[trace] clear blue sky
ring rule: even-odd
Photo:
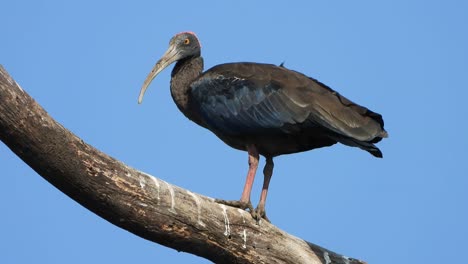
[[[141,106],[136,103],[141,84],[155,62],[166,49],[170,38],[177,32],[190,30],[199,34],[206,68],[225,62],[244,61],[280,63],[318,79],[355,101],[383,115],[390,137],[379,144],[385,159],[377,159],[361,150],[340,145],[299,154],[277,157],[266,210],[273,223],[290,233],[338,252],[376,264],[401,263],[461,263],[460,256],[468,249],[468,181],[467,142],[468,6],[466,1],[334,1],[273,2],[269,1],[236,1],[209,3],[198,1],[74,1],[3,1],[1,18],[0,62],[26,91],[31,95],[59,122],[90,144],[131,166],[198,193],[217,198],[239,199],[247,168],[247,153],[231,149],[209,132],[190,122],[178,111],[169,94],[170,69],[162,72],[149,89]],[[0,263],[210,263],[203,259],[146,241],[114,226],[90,212],[57,190],[28,167],[0,142],[1,187],[0,196]],[[257,202],[261,185],[261,176],[254,185],[253,202]]]

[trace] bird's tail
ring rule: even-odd
[[[381,140],[369,142],[356,140],[356,139],[344,137],[334,137],[335,140],[345,145],[354,147],[358,147],[368,152],[372,155],[379,158],[383,158],[383,155],[379,148],[378,148],[372,143],[377,142]]]

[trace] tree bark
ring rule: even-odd
[[[217,263],[301,263],[348,264],[365,263],[359,260],[340,255],[286,233],[266,221],[257,224],[247,212],[217,203],[211,198],[196,194],[134,169],[111,157],[89,145],[51,118],[44,109],[33,100],[9,75],[0,64],[0,139],[17,155],[47,181],[74,200],[111,223],[143,238],[177,250],[191,253],[205,258]]]

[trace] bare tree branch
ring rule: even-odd
[[[356,264],[365,262],[342,256],[288,234],[263,220],[259,225],[244,211],[216,203],[210,198],[196,194],[134,169],[88,145],[49,116],[46,111],[31,98],[8,74],[0,64],[0,139],[17,155],[40,175],[61,191],[88,209],[115,225],[148,240],[182,251],[191,253],[218,263],[294,263]]]

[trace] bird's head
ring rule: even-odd
[[[201,46],[198,39],[194,33],[190,32],[182,32],[172,37],[169,43],[169,47],[162,57],[157,62],[147,77],[141,89],[140,94],[138,99],[138,103],[142,102],[144,94],[152,80],[164,69],[174,62],[188,58],[200,56]]]

